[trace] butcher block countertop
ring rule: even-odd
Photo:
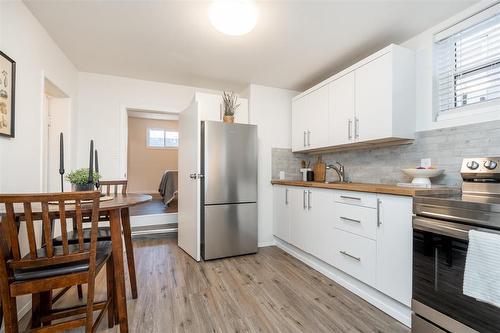
[[[405,196],[411,196],[437,194],[460,193],[460,188],[445,187],[425,188],[402,187],[396,185],[386,184],[356,183],[334,183],[312,182],[303,181],[283,180],[272,180],[271,183],[275,185],[295,186],[343,190],[363,192],[386,194]]]

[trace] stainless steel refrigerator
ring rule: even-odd
[[[257,252],[258,223],[257,216],[257,157],[258,144],[257,139],[257,126],[242,124],[228,124],[212,121],[203,121],[201,127],[201,173],[203,177],[201,185],[201,256],[206,260],[253,253]]]

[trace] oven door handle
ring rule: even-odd
[[[468,239],[468,234],[470,230],[478,230],[481,228],[476,228],[471,226],[458,224],[456,223],[417,216],[413,216],[413,229],[415,229],[430,232],[441,235],[450,236],[448,237],[456,238],[467,241]],[[490,230],[487,231],[490,232]]]

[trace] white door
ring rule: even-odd
[[[356,112],[355,129],[356,141],[365,141],[391,137],[393,124],[392,113],[392,90],[393,84],[392,57],[392,53],[388,53],[359,68],[355,72],[355,105]]]
[[[182,249],[196,260],[200,262],[200,158],[200,116],[197,103],[194,99],[190,106],[179,115],[179,138],[178,161],[179,168],[178,175],[178,187],[179,191],[178,208],[178,244]]]
[[[274,186],[274,212],[273,233],[275,236],[287,242],[290,242],[290,233],[291,211],[290,189],[286,187],[278,186]]]
[[[309,244],[310,253],[322,260],[326,262],[331,259],[331,244],[334,234],[334,197],[333,190],[313,189],[308,191],[307,205],[308,207],[308,216],[307,220],[309,225],[310,230],[308,242]]]
[[[353,141],[354,135],[353,128],[354,124],[355,104],[355,76],[354,72],[351,72],[329,84],[330,103],[329,112],[329,126],[330,130],[329,145],[340,145],[349,143]]]
[[[306,149],[307,137],[307,131],[306,127],[307,117],[307,97],[309,96],[305,96],[292,102],[292,151],[300,151]]]
[[[413,199],[410,197],[404,197],[389,195],[378,195],[379,205],[379,225],[377,229],[377,261],[376,284],[378,290],[391,297],[408,306],[411,306],[412,286],[412,211]]]
[[[306,115],[307,131],[307,143],[308,149],[312,149],[324,147],[328,145],[329,133],[329,89],[328,85],[326,85],[310,93],[307,97],[307,110]]]

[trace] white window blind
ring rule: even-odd
[[[451,28],[453,33],[441,39],[435,39],[435,74],[437,78],[436,94],[439,113],[455,110],[457,111],[468,105],[494,100],[500,97],[500,14],[496,13],[484,19],[469,26],[458,31],[456,27]]]

